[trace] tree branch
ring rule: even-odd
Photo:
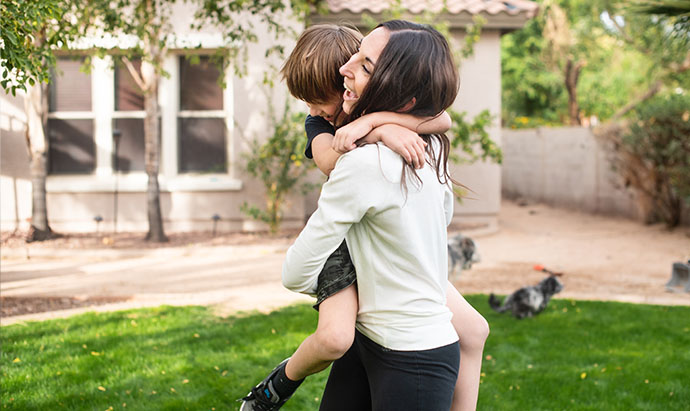
[[[632,110],[638,105],[656,95],[661,89],[663,85],[663,81],[659,79],[643,94],[639,96],[631,102],[616,112],[610,119],[610,121],[616,121],[626,114]]]
[[[663,85],[663,81],[662,78],[666,75],[671,74],[678,74],[690,70],[690,53],[688,53],[685,58],[680,64],[676,63],[669,64],[669,70],[652,84],[646,92],[635,99],[615,113],[610,120],[612,121],[616,121],[632,110],[638,105],[649,99],[658,93],[661,89]]]
[[[147,92],[148,88],[139,72],[136,69],[131,61],[126,56],[122,56],[122,60],[136,84],[140,87],[143,92]]]

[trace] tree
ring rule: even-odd
[[[647,89],[639,94],[628,103],[622,107],[611,117],[612,122],[618,120],[647,100],[653,97],[665,87],[681,84],[686,86],[690,85],[687,74],[690,69],[690,48],[688,42],[687,32],[683,35],[670,35],[676,26],[676,19],[687,24],[687,9],[685,20],[681,17],[670,17],[659,19],[650,14],[639,13],[637,9],[622,2],[606,1],[601,11],[609,17],[610,24],[609,32],[633,51],[654,62],[647,75]],[[658,9],[647,9],[653,11]]]
[[[50,80],[50,70],[56,65],[55,49],[66,48],[67,44],[79,36],[78,25],[73,24],[72,17],[76,19],[82,18],[79,7],[71,0],[33,0],[27,1],[7,0],[0,2],[0,14],[3,26],[1,37],[0,59],[3,65],[0,83],[5,92],[15,95],[17,90],[26,90],[25,106],[27,121],[26,139],[30,160],[30,170],[32,185],[32,209],[31,228],[26,241],[41,241],[55,236],[48,222],[46,199],[46,186],[48,141],[46,137],[47,101],[46,83]]]
[[[568,96],[568,109],[569,121],[571,125],[581,125],[580,112],[577,96],[577,86],[582,68],[586,65],[586,61],[577,50],[578,37],[572,30],[565,11],[554,1],[546,1],[542,9],[545,20],[543,35],[546,40],[546,46],[544,56],[549,66],[560,71]]]
[[[597,117],[600,122],[620,119],[637,105],[654,95],[664,88],[683,87],[690,85],[685,74],[689,61],[687,57],[690,39],[687,31],[680,31],[687,20],[679,9],[675,9],[676,16],[652,16],[641,13],[637,5],[662,2],[652,0],[634,3],[614,0],[540,0],[542,12],[522,29],[502,37],[503,121],[508,126],[558,125],[572,121],[576,101],[582,118]],[[557,82],[556,72],[563,79],[577,79],[576,87]],[[669,3],[680,3],[674,0],[664,0]]]

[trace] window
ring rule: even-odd
[[[115,97],[113,119],[113,155],[112,166],[114,171],[122,172],[141,171],[145,170],[145,160],[144,119],[145,115],[144,106],[144,97],[143,93],[131,75],[127,67],[119,63],[115,66],[114,79],[114,93]],[[131,61],[136,70],[140,73],[141,65],[141,59]]]
[[[92,174],[96,165],[96,152],[94,138],[94,115],[92,111],[92,100],[91,75],[79,71],[84,61],[65,58],[58,58],[57,66],[53,73],[49,94],[49,111],[47,129],[49,143],[48,168],[50,174]]]
[[[198,64],[193,64],[192,59],[183,56],[179,58],[179,105],[180,109],[178,113],[178,173],[199,172],[226,173],[228,168],[226,116],[223,105],[223,90],[219,84],[220,71],[207,55],[198,57]]]
[[[47,188],[48,192],[108,192],[117,185],[120,190],[131,192],[145,192],[148,180],[145,171],[144,96],[125,65],[115,56],[91,59],[90,75],[80,72],[82,61],[60,57],[49,92],[48,136],[50,140]],[[196,64],[178,54],[170,54],[163,60],[163,69],[171,75],[161,78],[158,90],[160,114],[160,159],[159,180],[161,191],[211,191],[238,190],[243,184],[235,177],[232,165],[235,152],[232,145],[233,125],[231,120],[233,105],[231,82],[225,90],[219,85],[220,69],[211,61],[211,57],[198,55],[190,57]],[[141,60],[131,59],[136,70],[141,70]]]

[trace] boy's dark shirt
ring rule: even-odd
[[[306,145],[305,154],[306,158],[312,159],[313,157],[311,148],[313,139],[318,135],[324,133],[335,134],[335,130],[332,124],[323,118],[324,117],[307,115],[305,122],[305,129],[307,136],[308,140]]]

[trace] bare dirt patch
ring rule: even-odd
[[[46,297],[42,296],[32,297],[26,297],[2,296],[0,299],[0,318],[53,311],[84,307],[88,307],[109,304],[118,302],[127,301],[128,297],[89,297],[85,298],[65,297]]]
[[[2,232],[0,242],[2,247],[18,249],[24,248],[33,249],[92,249],[96,250],[103,249],[148,249],[169,248],[187,246],[247,245],[284,242],[295,238],[300,231],[294,230],[286,230],[274,235],[264,232],[238,232],[213,234],[212,232],[196,232],[174,233],[167,234],[169,241],[160,243],[147,241],[144,233],[121,232],[117,233],[58,233],[59,237],[44,241],[27,243],[27,232]]]
[[[564,273],[561,279],[566,288],[556,297],[567,298],[626,301],[659,304],[677,304],[690,305],[690,293],[668,292],[664,285],[670,279],[673,261],[687,261],[690,256],[690,227],[681,227],[671,231],[662,225],[645,225],[626,219],[588,214],[536,204],[519,205],[513,202],[503,201],[499,222],[500,232],[475,238],[483,260],[464,273],[454,283],[462,293],[488,293],[507,294],[523,286],[538,283],[546,274],[534,270],[534,265],[540,264],[553,271]]]

